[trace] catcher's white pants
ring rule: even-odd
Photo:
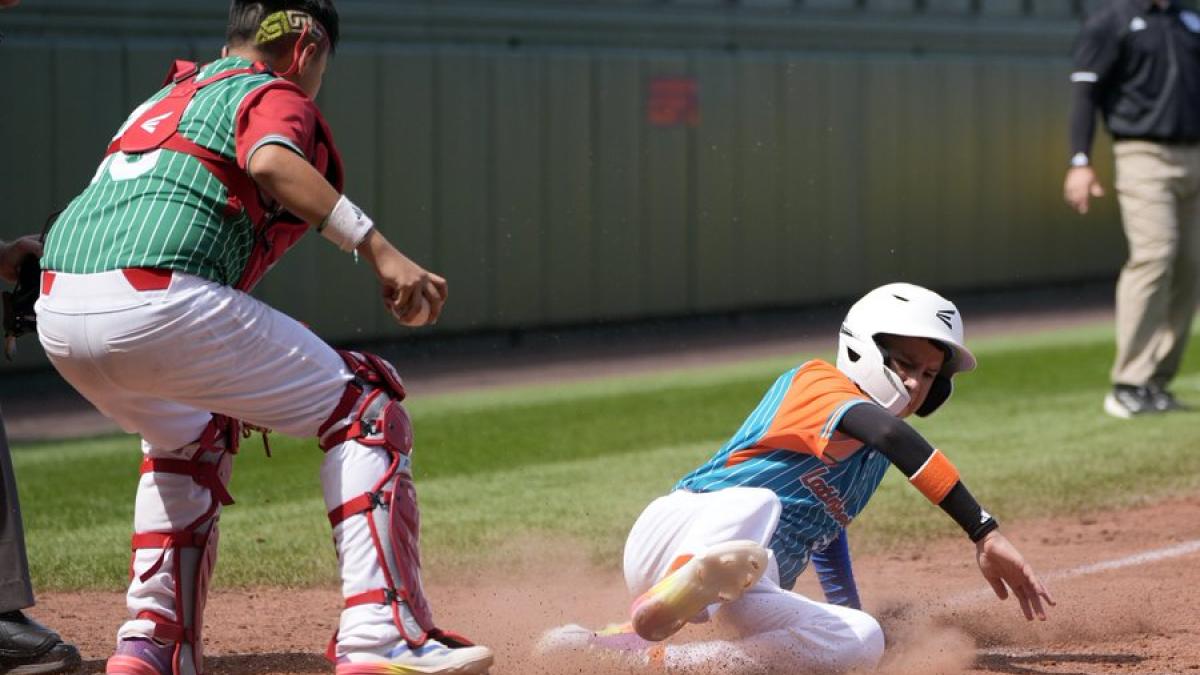
[[[780,588],[776,558],[770,553],[768,569],[760,581],[739,600],[713,607],[716,619],[735,630],[741,640],[669,645],[665,654],[667,670],[685,672],[718,663],[737,664],[786,672],[839,671],[875,668],[883,654],[884,638],[878,622],[865,612],[813,600]],[[655,500],[642,513],[629,534],[624,553],[624,575],[629,590],[636,598],[668,574],[672,562],[682,555],[698,555],[712,545],[733,540],[752,540],[767,548],[778,524],[781,506],[774,492],[761,488],[729,488],[711,493],[695,493],[679,490]]]
[[[146,457],[187,459],[185,447],[196,440],[214,412],[293,436],[315,437],[319,426],[331,415],[351,378],[341,357],[305,326],[244,292],[176,271],[167,290],[136,291],[119,271],[81,275],[57,273],[50,292],[38,299],[38,332],[48,357],[64,378],[101,411],[128,432],[140,434]],[[185,475],[153,473],[141,475],[136,498],[134,532],[170,531],[201,516],[210,503],[208,490]],[[384,451],[350,441],[329,449],[320,471],[325,501],[329,509],[364,491],[384,474],[389,461]],[[382,575],[364,518],[352,518],[338,527],[338,550],[344,587],[353,590],[380,587]],[[173,551],[167,550],[160,572],[141,582],[138,577],[161,557],[159,550],[138,550],[126,601],[132,618],[145,609],[175,619],[174,580],[169,573]],[[360,606],[344,611],[339,632],[341,647],[386,652],[399,638],[386,607]],[[121,637],[148,636],[154,628],[150,621],[131,619],[118,631]]]

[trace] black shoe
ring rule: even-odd
[[[1191,410],[1190,408],[1177,400],[1173,393],[1167,390],[1163,385],[1152,383],[1147,386],[1147,390],[1154,406],[1160,412],[1185,411]]]
[[[1123,419],[1127,419],[1137,416],[1162,412],[1156,405],[1153,397],[1148,387],[1117,384],[1104,400],[1104,411],[1112,416]]]
[[[11,675],[31,675],[69,672],[81,666],[81,656],[73,645],[63,642],[58,634],[24,615],[20,610],[0,614],[0,673]]]

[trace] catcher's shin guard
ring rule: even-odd
[[[320,444],[326,455],[322,468],[322,484],[342,573],[345,608],[340,626],[327,654],[332,661],[348,653],[385,654],[403,640],[410,649],[418,649],[433,639],[451,648],[472,646],[468,640],[437,628],[422,588],[419,547],[419,512],[410,470],[412,442],[411,423],[401,403],[406,393],[394,367],[377,356],[355,352],[340,352],[354,376],[336,410],[319,430]]]
[[[217,559],[218,517],[222,506],[234,503],[227,488],[240,435],[240,423],[216,414],[197,441],[164,457],[150,452],[143,460],[135,510],[135,533],[132,538],[131,584],[126,598],[133,619],[124,624],[117,635],[122,640],[151,638],[156,644],[172,645],[170,675],[200,675],[203,671],[202,646],[203,613],[211,576]],[[126,675],[148,673],[146,662],[120,650],[107,662],[106,673]]]

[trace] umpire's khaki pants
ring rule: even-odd
[[[1116,321],[1117,325],[1117,354],[1111,375],[1113,383],[1135,385],[1154,383],[1165,386],[1178,372],[1186,346],[1197,301],[1197,283],[1200,254],[1200,145],[1170,145],[1145,141],[1128,140],[1115,142],[1116,186],[1129,253],[1117,285]]]

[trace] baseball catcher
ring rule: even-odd
[[[106,673],[125,675],[194,675],[202,672],[203,615],[218,548],[218,516],[233,500],[227,487],[242,428],[247,425],[315,439],[324,453],[321,483],[339,562],[346,605],[329,652],[340,675],[396,673],[484,673],[492,662],[492,652],[438,626],[423,590],[420,572],[418,507],[411,477],[413,440],[400,377],[390,364],[372,354],[336,351],[299,323],[246,293],[310,227],[343,251],[361,254],[379,278],[386,304],[400,322],[412,325],[435,322],[446,298],[446,281],[403,256],[343,192],[343,169],[332,135],[314,102],[340,34],[333,0],[232,0],[222,58],[206,64],[175,62],[162,89],[132,112],[113,138],[90,184],[65,209],[46,237],[37,311],[39,339],[58,372],[105,414],[140,437],[144,456],[136,498],[126,622],[119,628],[116,652],[108,661]]]
[[[840,330],[836,366],[814,359],[781,375],[733,437],[708,461],[678,482],[673,492],[652,502],[635,522],[624,551],[624,577],[633,597],[630,621],[596,632],[572,625],[548,631],[538,646],[543,653],[583,649],[606,650],[624,659],[674,673],[748,669],[787,672],[839,672],[876,667],[885,649],[881,625],[862,610],[850,562],[845,528],[864,508],[890,465],[901,470],[913,486],[957,522],[975,544],[979,568],[1001,600],[1013,592],[1026,619],[1046,619],[1044,604],[1055,602],[1016,548],[999,532],[997,522],[970,494],[950,460],[902,420],[910,415],[929,416],[951,396],[953,376],[976,368],[976,359],[963,343],[963,323],[955,305],[933,291],[897,282],[871,291],[851,307]],[[693,621],[705,620],[712,614],[743,638],[667,645],[659,643]],[[818,602],[788,590],[811,561],[816,568],[828,602]]]

